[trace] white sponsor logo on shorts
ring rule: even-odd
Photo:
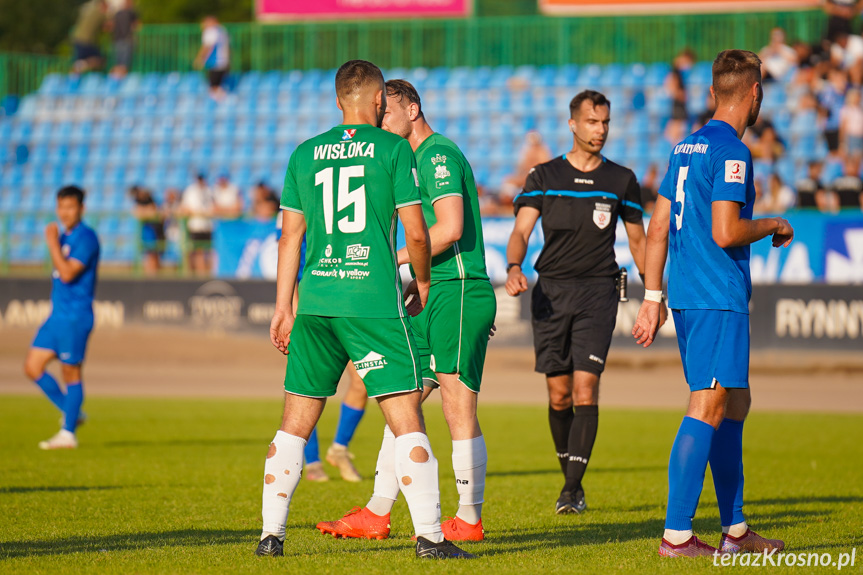
[[[604,360],[601,358],[592,354],[590,356],[589,354],[589,359],[602,365],[604,364]]]
[[[361,378],[364,378],[369,371],[386,368],[387,362],[385,357],[378,353],[371,351],[362,359],[353,363],[357,371]]]

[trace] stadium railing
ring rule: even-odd
[[[825,31],[825,16],[821,10],[804,11],[733,14],[705,14],[587,17],[583,18],[515,17],[396,21],[323,22],[276,25],[251,23],[226,24],[231,40],[231,70],[236,71],[332,69],[351,58],[367,58],[385,68],[414,68],[589,64],[669,62],[685,46],[695,51],[699,59],[711,59],[716,52],[729,47],[758,50],[768,42],[771,27],[784,27],[790,40],[817,41]],[[145,25],[139,33],[132,70],[139,72],[191,71],[193,58],[200,44],[200,28],[193,24],[174,25]],[[24,95],[37,87],[45,74],[69,65],[60,58],[6,53],[0,57],[0,99],[8,94]]]

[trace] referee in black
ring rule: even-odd
[[[507,246],[508,270],[506,289],[509,296],[517,296],[529,288],[521,267],[527,251],[528,240],[540,216],[545,242],[535,266],[539,279],[532,292],[531,309],[537,372],[546,374],[549,399],[549,424],[565,483],[555,507],[556,514],[579,513],[586,509],[582,482],[597,434],[599,385],[615,325],[619,298],[616,283],[619,271],[614,252],[615,233],[618,216],[623,218],[631,252],[639,271],[643,274],[646,242],[640,188],[632,171],[605,158],[601,153],[609,131],[610,103],[602,93],[588,90],[575,95],[570,104],[569,127],[574,137],[571,151],[531,170],[523,192],[514,199],[515,225]]]

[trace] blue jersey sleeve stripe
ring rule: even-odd
[[[626,200],[623,200],[622,202],[624,206],[634,209],[635,209],[643,213],[643,207],[637,203]]]
[[[530,197],[539,196],[543,195],[544,192],[540,190],[536,190],[538,191],[524,192],[520,194],[519,194],[513,199],[513,203],[515,203],[519,198],[526,197]]]

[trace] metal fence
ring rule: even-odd
[[[719,50],[731,47],[758,50],[767,43],[772,26],[784,27],[790,40],[818,41],[825,28],[825,16],[820,10],[810,11],[730,14],[622,16],[614,17],[552,18],[542,16],[428,20],[303,23],[280,25],[248,23],[226,25],[231,39],[231,64],[233,71],[312,69],[331,69],[352,58],[370,59],[385,68],[456,67],[630,63],[670,61],[684,46],[693,49],[700,59],[711,59]],[[146,25],[139,34],[133,69],[138,72],[189,71],[201,39],[198,25]],[[63,70],[70,64],[57,57],[10,54],[0,54],[0,99],[7,94],[25,94],[35,89],[46,73]]]

